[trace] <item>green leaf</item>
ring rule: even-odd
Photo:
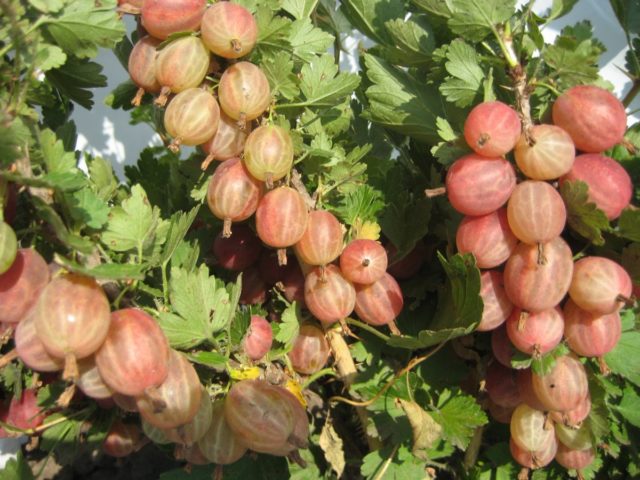
[[[53,173],[65,172],[80,173],[76,166],[76,159],[73,152],[66,152],[62,141],[58,140],[54,132],[48,129],[44,129],[40,135],[40,144],[42,151],[45,164],[48,172]]]
[[[456,254],[447,261],[439,252],[438,256],[447,276],[447,283],[438,289],[438,307],[434,316],[429,325],[430,329],[420,331],[417,337],[401,336],[393,336],[386,342],[392,346],[412,349],[425,348],[461,336],[471,333],[479,323],[482,315],[483,305],[480,295],[480,273],[475,263],[475,259],[472,254]]]
[[[28,0],[31,5],[35,8],[41,12],[46,13],[55,13],[62,9],[66,2],[66,0]]]
[[[48,44],[44,44],[40,45],[34,60],[34,67],[40,71],[45,72],[55,68],[61,67],[67,61],[67,56],[61,48],[57,46]]]
[[[391,63],[400,65],[411,66],[422,66],[430,64],[432,60],[431,54],[435,47],[434,35],[426,16],[413,14],[408,20],[397,18],[399,19],[388,20],[385,24],[388,34],[392,41],[392,46],[373,47],[372,53],[376,54],[380,51],[380,56],[387,58]]]
[[[98,47],[112,48],[124,36],[125,30],[124,24],[118,17],[115,10],[116,0],[103,0],[97,5],[94,0],[77,0],[67,4],[64,9],[58,17],[49,19],[45,24],[45,28],[58,45],[67,52],[81,58],[88,57],[95,57],[98,52]]]
[[[640,356],[636,353],[640,351],[640,332],[636,331],[627,331],[622,333],[621,337],[613,350],[605,355],[605,360],[611,371],[625,378],[640,388]]]
[[[443,437],[459,449],[464,450],[467,448],[476,428],[488,423],[488,419],[485,413],[476,401],[474,397],[458,393],[454,395],[448,390],[444,390],[439,396],[437,407],[431,414],[435,421],[436,421],[443,427]]]
[[[608,0],[618,20],[625,31],[629,33],[635,33],[636,35],[640,35],[640,0]]]
[[[200,206],[200,204],[187,213],[177,212],[171,217],[166,241],[159,262],[163,264],[167,263],[172,257],[179,244],[184,238],[197,216]]]
[[[284,0],[282,3],[282,8],[289,13],[296,19],[304,19],[309,17],[314,10],[319,0]]]
[[[640,242],[640,211],[634,209],[628,208],[623,210],[618,222],[618,228],[616,233],[620,236],[635,242]]]
[[[378,43],[393,45],[385,27],[387,21],[404,17],[405,13],[402,2],[395,0],[344,0],[340,2],[340,8],[352,25],[362,32],[370,38]]]
[[[289,42],[293,50],[293,54],[299,60],[306,62],[311,62],[315,59],[317,55],[324,53],[333,43],[334,39],[332,35],[314,26],[311,22],[310,18],[305,18],[294,21],[291,25],[289,31]]]
[[[3,469],[0,470],[0,480],[34,480],[36,478],[24,457],[21,450],[19,449],[15,458],[9,458],[5,464]],[[4,454],[7,455],[8,451]]]
[[[393,201],[385,210],[383,215],[380,220],[380,225],[383,232],[397,249],[397,254],[400,259],[415,247],[417,241],[424,237],[427,232],[433,203],[430,199],[422,197],[415,201],[412,201],[410,195],[406,191],[394,196]]]
[[[105,202],[110,201],[118,187],[118,182],[113,171],[111,163],[99,156],[93,156],[87,159],[90,181],[94,192]]]
[[[283,351],[288,352],[292,347],[294,342],[298,335],[302,316],[301,307],[294,301],[292,304],[288,305],[282,313],[280,323],[272,325],[276,327],[277,324],[277,329],[274,328],[274,339],[284,345]]]
[[[570,12],[578,1],[579,0],[553,0],[553,2],[546,19],[547,22],[564,16]]]
[[[451,17],[453,13],[452,9],[453,7],[450,1],[434,0],[411,0],[412,3],[427,12],[436,16],[442,17],[447,19]]]
[[[145,272],[148,267],[147,265],[129,264],[105,263],[92,268],[88,268],[58,254],[55,254],[55,262],[70,271],[103,280],[125,281],[126,280],[143,280],[145,277]]]
[[[85,188],[69,194],[65,195],[65,200],[71,216],[76,222],[79,227],[86,226],[97,230],[107,223],[110,209],[106,203],[91,190]]]
[[[256,46],[256,50],[264,55],[267,52],[290,51],[291,47],[288,39],[289,31],[292,22],[287,18],[280,16],[274,16],[273,10],[265,5],[261,5],[256,11],[255,16],[259,32]]]
[[[172,309],[176,313],[160,313],[160,323],[172,346],[185,349],[194,347],[207,340],[211,339],[214,333],[227,327],[234,315],[239,297],[239,287],[232,284],[228,287],[221,281],[210,275],[207,266],[203,264],[196,270],[191,272],[181,268],[172,268],[169,286],[169,291]]]
[[[366,91],[366,96],[370,103],[369,108],[362,114],[365,118],[386,127],[423,142],[435,144],[439,141],[436,125],[437,117],[445,117],[440,96],[436,88],[415,79],[405,71],[394,67],[383,60],[368,54],[364,56],[366,74],[372,84]]]
[[[588,197],[588,185],[584,182],[578,180],[574,181],[565,181],[560,186],[560,192],[567,209],[567,222],[572,229],[595,244],[600,245],[604,244],[603,232],[610,231],[609,221],[605,213],[596,206]]]
[[[132,110],[134,107],[131,102],[138,90],[138,87],[132,80],[128,79],[121,83],[105,97],[104,104],[114,109]]]
[[[280,50],[273,55],[265,55],[262,59],[261,64],[261,68],[267,77],[271,88],[272,95],[276,96],[280,95],[289,100],[294,98],[299,94],[298,81],[298,77],[293,73],[294,64],[289,53]]]
[[[363,459],[360,471],[362,475],[368,479],[385,480],[392,480],[425,479],[424,462],[414,457],[407,447],[403,445],[399,445],[394,449],[390,444],[380,449],[372,452],[366,455]]]
[[[163,244],[168,223],[160,218],[160,212],[158,208],[150,205],[144,189],[138,184],[131,187],[131,196],[123,201],[121,205],[112,208],[106,230],[102,235],[102,242],[114,251],[121,252],[136,250],[139,256],[153,248],[156,241]]]
[[[516,0],[450,0],[453,7],[453,14],[447,23],[454,33],[474,42],[479,42],[495,30],[497,26],[508,21],[515,12]]]
[[[45,74],[48,81],[63,95],[87,109],[91,109],[93,105],[93,94],[91,89],[98,87],[103,87],[107,85],[107,79],[102,73],[102,66],[94,62],[84,59],[79,59],[73,56],[69,56],[65,64],[58,68],[49,70]]]
[[[0,130],[0,170],[4,169],[17,159],[21,158],[25,145],[31,144],[31,133],[29,129],[21,118],[17,117],[12,120],[3,113],[0,113],[0,121],[4,125]]]
[[[358,219],[363,222],[370,221],[376,221],[378,213],[385,207],[381,192],[366,184],[362,184],[342,198],[338,206],[329,205],[333,212],[348,225],[355,225]]]
[[[583,21],[572,27],[565,27],[552,45],[546,46],[542,52],[542,57],[551,70],[551,77],[556,79],[558,86],[562,89],[578,84],[596,82],[599,77],[598,59],[604,50],[604,45],[592,38],[592,27],[588,21]]]
[[[95,244],[86,238],[74,234],[69,231],[63,221],[55,210],[49,205],[39,198],[32,196],[31,200],[39,217],[49,224],[59,241],[68,248],[72,250],[77,250],[82,253],[87,254],[93,253]]]
[[[321,106],[334,105],[346,96],[350,95],[360,83],[360,79],[358,75],[351,73],[342,72],[338,73],[338,67],[334,62],[333,58],[330,54],[325,54],[304,65],[301,70],[302,79],[300,83],[300,89],[305,99],[305,104],[310,105],[317,105]]]
[[[485,74],[479,64],[479,59],[475,49],[462,40],[454,40],[450,45],[446,53],[447,62],[445,63],[445,67],[450,76],[440,86],[440,92],[451,102],[461,107],[466,107],[472,105],[478,95],[485,79]]]
[[[570,352],[568,348],[564,343],[561,343],[552,350],[541,357],[537,358],[532,358],[531,367],[532,371],[537,375],[542,376],[546,375],[552,371],[556,363],[556,359],[562,356],[568,355]]]
[[[202,330],[202,325],[184,318],[172,313],[166,312],[160,312],[158,322],[172,347],[179,349],[190,349],[200,344],[209,338],[206,331]]]
[[[62,172],[47,174],[37,177],[26,177],[6,171],[0,171],[0,177],[11,182],[21,185],[46,188],[57,190],[63,192],[70,192],[78,190],[86,185],[86,178],[82,175],[78,175],[71,172]]]
[[[636,427],[640,428],[640,396],[634,388],[629,386],[624,389],[622,399],[619,405],[613,406],[628,422]]]
[[[211,351],[212,352],[198,351],[199,352],[187,353],[186,355],[188,359],[192,362],[221,371],[225,370],[227,362],[227,358],[219,353]]]

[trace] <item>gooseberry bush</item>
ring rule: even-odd
[[[64,468],[81,478],[105,468],[113,478],[216,479],[632,478],[640,475],[640,335],[636,296],[640,282],[640,126],[631,122],[629,107],[640,89],[639,1],[609,0],[629,48],[623,68],[633,85],[621,100],[597,68],[604,49],[587,20],[565,27],[551,44],[540,32],[581,4],[575,0],[554,0],[547,11],[513,0],[235,0],[0,0],[0,348],[0,432],[3,437],[28,436],[28,446],[0,472],[10,478],[31,478]],[[95,58],[100,48],[112,49],[129,77],[104,100],[111,107],[129,112],[131,124],[149,124],[163,143],[129,156],[124,178],[118,178],[106,159],[76,150],[79,126],[71,119],[74,109],[94,106],[93,90],[108,80]],[[346,52],[342,41],[352,36],[365,39],[355,52]],[[346,53],[357,54],[357,73],[343,66]]]

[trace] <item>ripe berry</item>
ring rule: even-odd
[[[273,332],[270,324],[264,317],[257,315],[252,315],[249,328],[243,340],[243,347],[244,351],[250,359],[256,361],[261,359],[268,353],[271,348],[273,340]]]
[[[312,324],[303,324],[300,328],[298,336],[294,342],[292,349],[288,354],[290,360],[295,371],[302,374],[310,375],[319,371],[325,366],[328,360],[330,351],[329,346],[322,329]]]
[[[141,10],[141,22],[145,29],[154,37],[163,40],[173,33],[198,30],[206,7],[206,0],[144,0]]]
[[[219,102],[222,109],[226,114],[237,121],[242,129],[248,121],[258,118],[267,108],[271,102],[271,93],[268,81],[265,75],[257,66],[247,62],[238,62],[228,67],[221,77],[218,89]]]
[[[521,129],[521,123],[517,112],[509,106],[499,101],[491,101],[482,103],[474,107],[466,118],[464,126],[464,136],[467,143],[477,154],[487,157],[501,157],[513,149],[520,135]]]
[[[204,43],[213,53],[224,58],[235,59],[247,55],[253,48],[257,40],[258,30],[257,24],[251,13],[245,7],[229,2],[217,2],[207,9],[202,19],[201,32]]]

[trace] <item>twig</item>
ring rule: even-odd
[[[438,352],[447,342],[440,343],[440,344],[428,353],[420,357],[413,358],[404,368],[393,376],[378,393],[368,400],[359,402],[339,396],[334,396],[329,399],[329,401],[339,401],[357,407],[366,407],[372,404],[397,382],[397,380],[421,363],[425,361]]]
[[[291,184],[302,196],[309,209],[315,209],[316,202],[309,194],[302,180],[301,175],[297,169],[293,169],[291,173]]]

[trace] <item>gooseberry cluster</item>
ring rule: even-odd
[[[465,216],[457,230],[456,241],[459,252],[472,253],[481,269],[481,296],[485,305],[478,331],[492,331],[492,345],[496,361],[488,367],[486,389],[490,399],[490,411],[497,420],[511,423],[511,455],[526,469],[540,468],[555,459],[566,468],[580,470],[590,464],[595,454],[590,432],[582,423],[591,410],[586,370],[578,356],[599,358],[603,374],[608,371],[603,356],[614,348],[621,335],[620,310],[632,293],[632,280],[622,266],[609,258],[586,256],[574,262],[571,248],[561,236],[567,220],[566,207],[556,185],[579,180],[588,185],[588,198],[613,221],[631,201],[632,185],[630,177],[618,163],[601,153],[622,141],[626,126],[624,106],[612,94],[597,86],[576,86],[561,94],[553,106],[553,124],[534,125],[523,130],[518,113],[506,104],[496,101],[479,104],[469,113],[464,126],[465,139],[474,152],[457,160],[447,174],[446,189],[453,207]],[[558,346],[563,339],[572,352],[556,359],[552,369],[545,373],[512,369],[511,358],[515,350],[538,359]],[[515,168],[504,156],[512,151],[523,180],[518,181]]]

